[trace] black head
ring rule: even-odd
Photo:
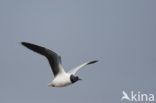
[[[70,78],[71,82],[74,83],[79,80],[82,80],[77,76],[71,75]]]

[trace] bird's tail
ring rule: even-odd
[[[50,83],[49,82],[48,87],[51,87],[52,85],[52,83]]]

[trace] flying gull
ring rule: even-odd
[[[64,87],[74,83],[81,79],[77,76],[75,74],[78,70],[84,66],[98,62],[98,60],[96,60],[84,63],[80,65],[75,68],[70,70],[69,72],[65,72],[64,68],[63,68],[61,60],[61,56],[51,50],[48,49],[44,47],[40,46],[30,43],[25,42],[21,42],[22,45],[28,48],[33,51],[38,53],[46,57],[48,60],[51,67],[52,73],[53,71],[54,78],[51,83],[48,84],[48,86],[53,87]]]

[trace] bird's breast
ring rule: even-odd
[[[70,77],[69,75],[65,74],[59,74],[61,75],[57,75],[54,79],[52,83],[54,85],[56,86],[54,87],[63,87],[71,84]]]

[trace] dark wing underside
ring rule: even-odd
[[[61,57],[57,54],[54,52],[48,49],[34,44],[23,42],[20,43],[31,50],[33,50],[33,51],[38,53],[46,57],[48,60],[51,67],[52,72],[53,70],[54,77],[60,72],[61,72],[63,68],[61,67],[62,65],[61,61]]]

